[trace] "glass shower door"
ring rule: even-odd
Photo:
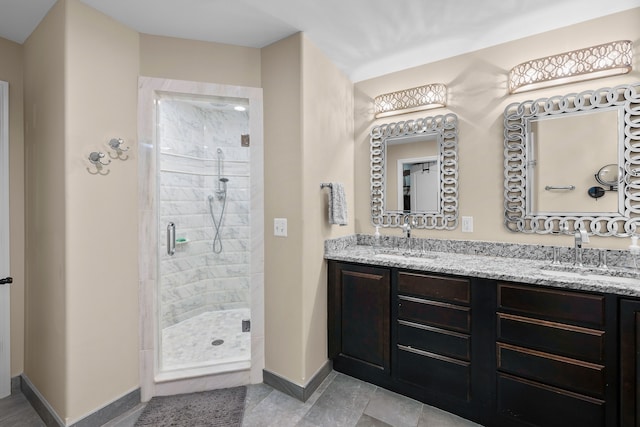
[[[250,312],[251,265],[250,150],[245,142],[249,129],[248,100],[237,98],[178,96],[174,94],[160,99],[157,105],[158,189],[159,277],[157,290],[159,359],[159,372],[206,368],[219,371],[249,364],[251,355]]]

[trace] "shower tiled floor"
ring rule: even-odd
[[[169,370],[200,367],[212,364],[232,362],[250,359],[250,333],[242,332],[242,320],[250,319],[250,309],[233,309],[221,311],[206,312],[166,328],[162,332],[162,362],[163,370]],[[221,345],[212,345],[217,340],[224,340]]]

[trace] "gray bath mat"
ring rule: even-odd
[[[209,426],[214,427],[230,427],[241,426],[243,417],[246,392],[246,386],[172,396],[165,396],[153,397],[142,412],[135,426],[174,427],[180,426],[199,427]]]

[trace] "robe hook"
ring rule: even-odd
[[[105,175],[109,173],[109,171],[103,172],[102,170],[103,166],[109,165],[112,162],[109,158],[106,163],[101,160],[105,157],[105,154],[101,152],[91,152],[88,157],[89,161],[94,165],[96,169],[93,173],[89,167],[87,167],[87,171],[91,174],[96,175]]]
[[[100,165],[107,165],[111,163],[111,160],[107,160],[106,164],[100,160],[105,157],[105,154],[101,152],[91,152],[88,157],[91,163],[92,163],[97,166]]]
[[[112,138],[109,142],[109,146],[114,150],[117,152],[127,151],[131,148],[129,147],[122,147],[123,142],[125,141],[121,138]]]

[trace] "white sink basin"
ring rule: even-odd
[[[586,280],[594,281],[602,283],[608,282],[614,284],[625,284],[636,287],[640,285],[640,276],[634,271],[630,269],[615,268],[603,269],[592,267],[562,266],[553,265],[553,266],[544,267],[542,270],[552,274],[556,277],[563,277],[578,282]]]
[[[640,275],[635,270],[628,268],[613,267],[604,269],[590,266],[580,266],[560,264],[561,265],[548,265],[542,269],[551,272],[569,273],[582,276],[596,276],[615,277],[640,278]]]
[[[375,253],[374,256],[375,258],[386,259],[397,261],[402,260],[409,260],[413,259],[416,260],[433,259],[437,257],[437,255],[433,253],[425,252],[418,252],[398,250],[399,251],[386,251]]]

